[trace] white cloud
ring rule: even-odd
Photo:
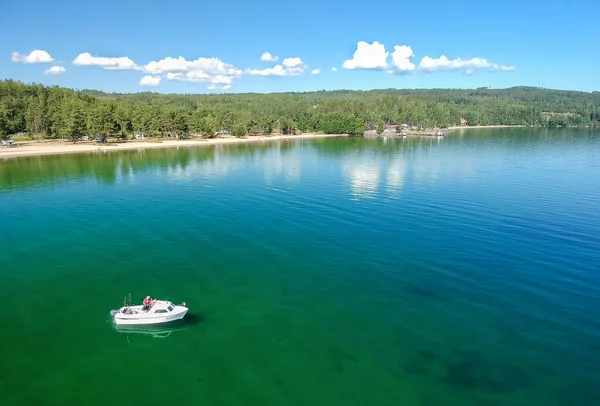
[[[258,69],[249,69],[245,72],[253,76],[285,76],[285,68],[281,65],[277,65],[272,68],[268,68],[260,70]]]
[[[177,73],[169,72],[168,74],[167,72],[166,78],[170,80],[182,80],[182,73]]]
[[[283,60],[282,65],[278,64],[271,68],[261,69],[263,70],[255,69],[248,69],[244,72],[253,76],[297,76],[302,75],[307,67],[301,59],[302,58],[294,57],[292,58],[287,58]]]
[[[343,64],[343,68],[352,70],[361,69],[365,69],[382,70],[388,68],[387,60],[389,53],[385,51],[384,45],[376,41],[369,45],[366,41],[361,41],[357,43],[357,48],[351,60],[346,60]]]
[[[184,74],[186,75],[178,74],[174,74],[179,78],[176,80],[180,80],[199,83],[204,82],[209,82],[211,77],[209,74],[203,71],[190,71],[186,73]]]
[[[346,60],[343,64],[343,68],[353,70],[363,69],[380,70],[385,70],[389,73],[409,73],[418,70],[422,72],[449,71],[464,69],[466,74],[471,74],[480,69],[488,69],[491,71],[513,71],[517,69],[512,66],[508,66],[490,62],[483,58],[474,58],[466,60],[459,58],[450,61],[445,55],[435,59],[428,56],[421,59],[418,69],[410,59],[415,56],[411,47],[407,45],[398,46],[394,46],[394,50],[391,54],[392,60],[388,66],[388,58],[391,52],[386,52],[384,45],[376,41],[371,44],[364,41],[359,41],[352,59]],[[338,71],[334,66],[332,72]]]
[[[516,69],[515,67],[502,65],[490,62],[483,58],[474,58],[466,60],[459,58],[452,60],[443,55],[438,58],[433,58],[426,56],[422,59],[419,65],[419,70],[424,72],[447,71],[453,71],[461,69],[464,69],[467,74],[471,74],[480,69],[488,69],[491,71],[512,71]]]
[[[211,90],[229,90],[231,87],[231,85],[219,85],[211,83],[211,84],[208,85],[208,89]]]
[[[516,70],[516,67],[512,66],[508,66],[496,64],[495,63],[490,67],[490,71],[492,71],[492,72],[497,70],[507,72]]]
[[[164,76],[168,79],[173,80],[186,81],[198,83],[207,83],[209,89],[213,90],[218,89],[226,90],[230,89],[233,82],[241,77],[242,71],[234,66],[226,63],[217,58],[200,58],[189,61],[181,56],[177,58],[168,57],[158,61],[152,61],[142,68],[144,72],[154,75]]]
[[[261,61],[268,62],[275,62],[278,60],[278,56],[273,56],[268,52],[264,52],[261,57]]]
[[[151,76],[145,76],[140,80],[139,84],[142,86],[149,86],[153,87],[159,85],[162,79],[161,77]]]
[[[306,66],[302,60],[298,57],[291,58],[287,58],[283,60],[283,64],[286,68],[286,75],[291,76],[298,76],[303,74]]]
[[[73,65],[84,66],[95,66],[100,67],[104,69],[111,70],[134,70],[138,69],[137,65],[128,57],[97,57],[87,52],[80,54],[73,60]]]
[[[140,81],[141,86],[158,86],[162,79],[200,83],[205,83],[210,90],[229,90],[234,82],[241,79],[243,73],[253,76],[299,76],[308,71],[308,66],[298,57],[287,57],[275,66],[264,69],[250,69],[242,70],[215,57],[208,58],[202,57],[195,60],[187,60],[181,56],[175,58],[169,57],[143,65],[138,65],[128,57],[98,57],[87,52],[78,55],[72,63],[81,66],[95,66],[108,70],[132,70],[144,72],[145,76]],[[423,57],[417,67],[411,60],[415,56],[411,47],[407,45],[395,45],[393,52],[387,52],[384,45],[374,40],[372,44],[359,40],[352,58],[343,62],[343,68],[350,70],[378,70],[399,74],[408,73],[464,70],[469,75],[480,69],[487,69],[491,71],[514,71],[515,67],[490,62],[483,58],[474,58],[466,60],[459,58],[452,60],[443,55],[439,58]],[[41,50],[34,50],[27,56],[14,51],[12,58],[13,62],[30,63],[48,63],[55,60],[46,52]],[[45,71],[44,75],[54,75],[66,72],[64,67],[56,65]],[[265,62],[275,62],[280,58],[265,51],[260,58]],[[312,69],[309,74],[318,75],[322,73],[320,69]],[[330,71],[337,72],[338,68],[334,66]]]
[[[283,65],[291,68],[301,66],[303,65],[301,58],[295,57],[291,57],[283,60]]]
[[[396,45],[392,54],[392,63],[393,71],[397,73],[403,73],[413,71],[415,68],[415,66],[410,60],[411,57],[415,57],[411,47],[406,45],[400,46]]]
[[[29,55],[25,55],[18,52],[13,52],[11,59],[13,62],[22,63],[32,64],[43,63],[50,63],[54,61],[54,60],[48,52],[41,50],[33,50]]]
[[[151,61],[143,68],[145,72],[156,74],[163,74],[168,72],[181,71],[189,71],[192,64],[182,57],[176,58],[168,57],[158,61]]]
[[[286,75],[289,76],[299,76],[303,74],[305,69],[305,66],[299,66],[297,67],[292,67],[286,68]]]
[[[45,71],[44,70],[44,75],[57,75],[65,72],[67,70],[62,66],[53,66]]]

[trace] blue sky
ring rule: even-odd
[[[599,90],[600,56],[595,46],[600,36],[600,25],[596,21],[600,6],[599,0],[509,0],[489,2],[471,0],[448,2],[442,0],[405,2],[396,0],[348,1],[307,1],[300,3],[276,1],[143,1],[133,0],[77,1],[3,0],[0,6],[0,77],[80,89],[86,88],[120,92],[150,91],[184,93],[309,91],[313,90],[395,88],[471,88],[483,86],[498,88],[522,85],[591,91]],[[278,59],[269,62],[260,59],[266,51]]]

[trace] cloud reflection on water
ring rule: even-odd
[[[190,149],[188,158],[183,162],[172,163],[166,167],[157,167],[157,174],[172,181],[185,182],[201,178],[208,179],[223,178],[239,170],[250,171],[254,169],[261,171],[267,184],[272,184],[277,177],[282,177],[285,181],[297,183],[300,179],[301,173],[301,150],[290,145],[286,146],[279,143],[271,143],[261,148],[257,145],[240,147],[240,145],[218,145],[214,146],[210,155],[198,156],[196,149]]]
[[[358,153],[350,155],[341,159],[341,165],[342,175],[349,184],[353,198],[372,198],[378,195],[381,182],[385,181],[385,189],[390,197],[399,197],[403,186],[406,174],[406,163],[401,156],[397,155],[385,160],[385,158],[368,151],[359,151]]]
[[[272,149],[268,151],[268,155],[262,159],[265,182],[270,185],[272,184],[276,177],[282,176],[287,182],[297,182],[300,180],[301,170],[301,150],[282,148],[282,145],[279,141]]]
[[[216,149],[214,154],[211,158],[204,160],[200,160],[196,158],[191,159],[187,164],[178,164],[174,166],[170,166],[166,169],[165,174],[170,180],[182,182],[202,178],[222,178],[242,167],[245,163],[237,157],[228,154],[227,151]]]
[[[387,169],[386,185],[388,194],[392,197],[398,197],[401,193],[402,188],[403,188],[406,175],[407,167],[407,163],[403,160],[398,158],[391,162]]]

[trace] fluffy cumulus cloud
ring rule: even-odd
[[[246,73],[253,76],[285,76],[285,68],[281,65],[276,65],[275,67],[263,69],[259,70],[260,69],[250,69],[246,70]]]
[[[385,46],[376,41],[374,41],[371,45],[364,41],[359,41],[357,47],[352,59],[347,60],[343,63],[343,67],[350,70],[367,69],[382,70],[388,67],[387,59],[390,53],[385,51]]]
[[[134,70],[138,69],[137,65],[128,57],[102,57],[94,56],[86,51],[85,53],[79,54],[73,61],[73,65],[84,66],[94,66],[109,70]]]
[[[52,67],[44,71],[44,75],[57,75],[65,72],[67,70],[62,66],[52,66]]]
[[[264,52],[261,57],[261,61],[268,62],[275,62],[278,60],[278,56],[274,56],[272,55],[268,52]]]
[[[128,57],[109,57],[95,56],[87,52],[78,55],[73,61],[74,66],[94,66],[109,70],[130,70],[144,73],[139,83],[143,86],[157,86],[164,80],[181,81],[205,84],[209,90],[229,90],[234,82],[242,78],[243,73],[250,76],[299,76],[309,71],[312,76],[321,74],[320,68],[308,71],[308,67],[300,57],[287,57],[276,65],[262,69],[241,69],[214,57],[209,58],[201,57],[195,60],[188,60],[181,56],[176,58],[170,57],[150,62],[145,65],[138,65]],[[491,71],[514,71],[515,67],[491,62],[483,58],[462,59],[458,58],[452,60],[443,55],[438,58],[424,56],[418,65],[413,60],[415,54],[409,45],[394,45],[393,50],[387,51],[385,45],[376,41],[371,42],[359,41],[352,58],[343,62],[342,67],[348,70],[369,70],[386,71],[393,74],[427,73],[428,72],[464,70],[468,75],[484,68]],[[14,51],[12,61],[23,63],[48,63],[55,60],[46,52],[41,50],[34,50],[27,56]],[[56,75],[64,72],[66,68],[56,65],[45,71],[44,75]],[[280,58],[264,51],[260,61],[274,63]],[[330,71],[337,72],[338,68],[334,66]]]
[[[459,58],[452,60],[443,55],[438,58],[432,58],[428,56],[423,57],[417,67],[411,60],[415,55],[411,47],[406,45],[395,45],[393,53],[386,51],[384,45],[376,41],[371,44],[364,41],[359,41],[352,59],[346,60],[343,64],[344,69],[355,70],[361,69],[370,70],[385,70],[389,73],[405,74],[417,71],[423,72],[452,71],[463,69],[467,74],[471,74],[480,69],[488,69],[491,71],[514,71],[516,68],[512,66],[508,66],[490,62],[483,58],[474,58],[466,60]],[[391,62],[387,61],[391,55]],[[332,71],[337,70],[332,67]]]
[[[283,64],[285,67],[287,74],[292,76],[297,75],[302,75],[307,67],[301,59],[297,57],[292,58],[287,58],[283,60]]]
[[[153,76],[145,76],[140,80],[139,85],[144,86],[154,87],[159,85],[162,79],[161,77]]]
[[[466,60],[459,58],[452,60],[449,59],[443,55],[438,58],[433,58],[426,56],[422,59],[419,65],[419,70],[424,72],[447,71],[452,71],[464,69],[467,74],[471,74],[480,69],[488,69],[491,71],[514,71],[516,67],[501,65],[496,63],[492,63],[483,58],[474,58]]]
[[[241,78],[242,71],[234,66],[226,63],[217,58],[200,58],[189,61],[181,56],[177,58],[168,57],[158,61],[153,61],[149,63],[142,68],[143,71],[156,77],[165,77],[170,80],[184,81],[200,83],[206,83],[210,90],[226,90],[230,89],[233,82]]]
[[[307,67],[303,61],[298,57],[291,57],[289,58],[285,58],[282,62],[282,64],[278,64],[271,68],[261,69],[248,69],[244,72],[252,76],[298,76],[302,75],[305,71]]]
[[[46,63],[50,63],[54,61],[54,58],[47,52],[43,50],[33,50],[29,55],[25,55],[18,52],[13,52],[11,59],[13,62],[22,63],[33,64]]]
[[[388,73],[405,73],[415,70],[415,65],[411,62],[410,58],[415,57],[411,47],[404,45],[400,46],[396,45],[391,55],[391,64],[387,62],[391,52],[386,51],[384,45],[376,41],[371,44],[361,41],[357,44],[357,48],[351,60],[346,60],[343,65],[344,69],[356,70],[360,69],[369,70],[384,70],[389,68]]]
[[[415,57],[411,47],[406,45],[400,46],[396,45],[392,54],[392,71],[398,73],[404,73],[412,71],[415,69],[415,66],[410,60],[411,57]]]
[[[184,80],[183,75],[182,73],[177,73],[169,72],[168,74],[167,72],[166,78],[170,80]]]
[[[185,58],[181,57],[177,58],[168,57],[158,61],[152,61],[145,66],[143,71],[155,74],[165,74],[169,72],[178,72],[176,71],[184,72],[190,70],[191,66],[191,62],[188,62]]]

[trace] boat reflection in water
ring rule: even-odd
[[[154,325],[148,326],[137,326],[119,325],[115,325],[115,330],[120,333],[131,334],[140,334],[150,336],[154,338],[165,338],[169,337],[172,333],[178,331],[185,330],[189,326],[158,326]]]
[[[137,334],[149,336],[155,338],[167,338],[173,333],[182,331],[188,329],[194,325],[199,323],[202,321],[202,317],[187,314],[189,315],[185,319],[173,321],[168,323],[151,325],[123,325],[113,324],[114,329],[118,332],[129,335],[130,334]]]

